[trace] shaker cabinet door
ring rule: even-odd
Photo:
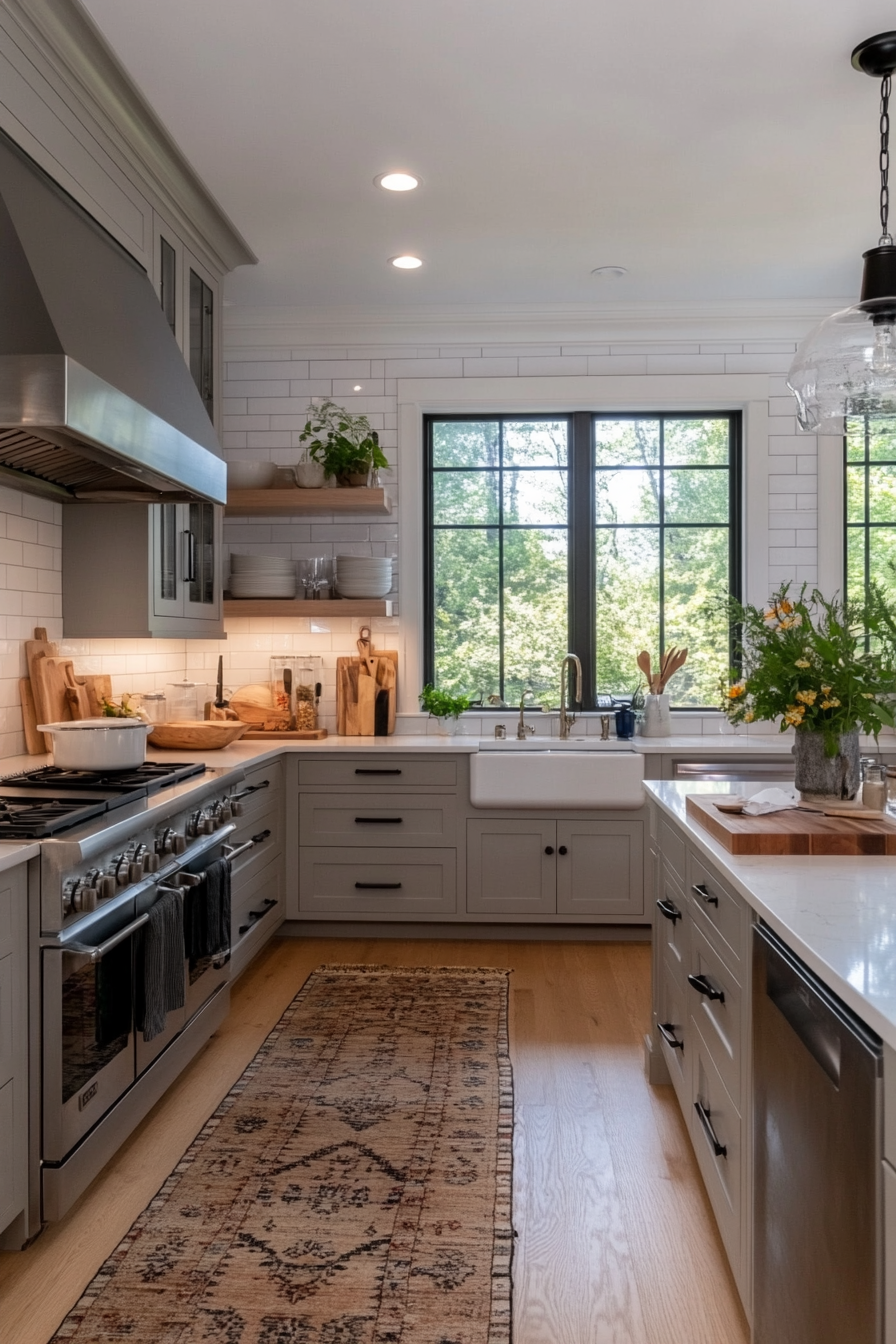
[[[556,822],[543,820],[521,821],[497,819],[493,821],[470,820],[467,824],[467,913],[519,914],[546,915],[556,913]]]
[[[643,851],[644,845],[643,822],[601,821],[557,822],[557,913],[569,915],[641,916],[644,910]]]

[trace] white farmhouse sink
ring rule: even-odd
[[[528,742],[486,742],[471,758],[471,804],[477,808],[620,809],[639,808],[643,802],[643,756],[618,743],[603,743],[583,749],[573,742],[561,743],[547,739],[545,747]]]

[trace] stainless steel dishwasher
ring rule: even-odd
[[[753,1344],[879,1344],[882,1336],[881,1138],[882,1116],[882,1043],[765,924],[754,926],[753,968],[754,1166],[754,1257]]]

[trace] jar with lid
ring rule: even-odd
[[[159,692],[144,693],[141,698],[141,706],[148,720],[155,724],[161,724],[166,722],[167,702],[164,693]]]
[[[887,804],[887,775],[886,766],[874,759],[862,759],[862,803],[865,808],[883,811]]]
[[[297,655],[295,659],[294,693],[295,699],[294,709],[296,730],[316,731],[318,727],[318,708],[321,690],[321,657],[312,655]]]
[[[185,680],[167,685],[167,709],[169,722],[193,722],[202,720],[204,716],[204,707],[207,697],[207,683]]]

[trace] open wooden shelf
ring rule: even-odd
[[[229,490],[225,507],[225,516],[282,516],[298,514],[391,514],[392,504],[384,488],[350,487],[310,489],[292,488]]]
[[[391,599],[322,599],[315,600],[299,599],[232,599],[225,594],[223,609],[224,616],[303,617],[307,616],[372,617],[391,617],[393,613],[393,603]]]

